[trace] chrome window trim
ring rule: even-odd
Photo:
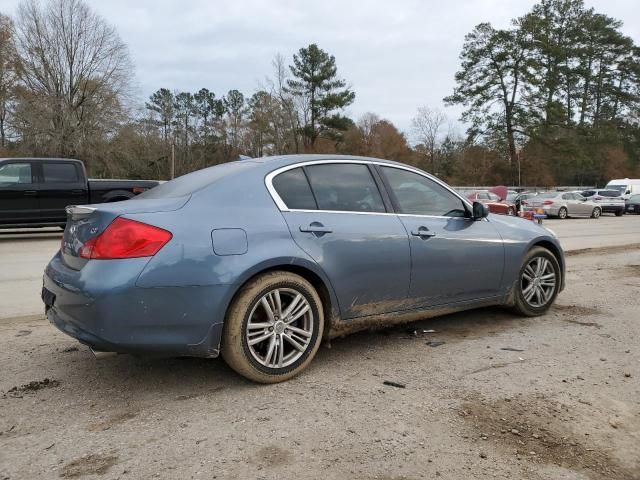
[[[362,212],[352,211],[292,209],[288,208],[277,192],[272,183],[273,178],[279,174],[295,168],[321,164],[352,164],[375,165],[403,170],[418,174],[442,186],[460,200],[472,211],[472,206],[470,202],[464,198],[448,185],[437,178],[416,168],[410,166],[390,164],[385,162],[370,160],[354,160],[329,159],[325,160],[304,161],[278,168],[265,176],[265,185],[276,205],[281,212],[333,213],[364,215],[391,215],[403,217],[438,218],[468,220],[468,217],[456,217],[429,215],[406,214],[391,212]]]

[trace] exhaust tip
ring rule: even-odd
[[[111,352],[97,351],[90,347],[90,350],[96,359],[97,360],[115,356],[119,354],[116,352]]]

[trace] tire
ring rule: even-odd
[[[516,214],[515,208],[509,207],[507,211],[507,215],[510,216],[515,216]]]
[[[561,283],[561,270],[557,259],[548,249],[541,247],[534,247],[524,257],[515,288],[514,296],[515,300],[513,310],[520,315],[532,317],[545,314],[549,309],[557,297]],[[531,277],[531,271],[536,272],[536,260],[542,259],[544,268],[537,283],[541,288],[542,294],[534,293],[532,298],[528,298],[531,291],[526,288],[531,285],[531,281],[527,281],[527,276]],[[553,285],[544,286],[551,283],[551,278],[549,277],[553,272]],[[541,279],[546,277],[546,281]]]
[[[561,207],[558,212],[558,218],[561,219],[566,219],[568,216],[568,211],[566,207]]]
[[[624,210],[617,210],[615,213],[615,215],[619,217],[624,215]]]
[[[235,371],[250,380],[260,383],[276,383],[285,381],[299,374],[305,369],[315,356],[322,340],[324,325],[324,314],[321,300],[313,286],[301,276],[288,272],[276,271],[263,274],[251,280],[239,291],[228,310],[224,324],[222,338],[222,355],[227,364]],[[289,324],[288,318],[295,317],[303,310],[303,314]],[[287,308],[293,304],[293,311],[287,314]],[[259,340],[264,339],[252,345],[248,342]],[[295,348],[294,342],[304,349]]]
[[[595,207],[592,212],[591,217],[591,218],[598,219],[601,215],[602,212],[600,208],[599,207]]]

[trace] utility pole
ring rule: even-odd
[[[170,168],[170,179],[174,179],[175,177],[175,143],[172,143],[171,146]]]

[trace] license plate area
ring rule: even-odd
[[[41,297],[46,307],[51,307],[54,305],[55,299],[56,298],[55,294],[44,287],[42,289]]]

